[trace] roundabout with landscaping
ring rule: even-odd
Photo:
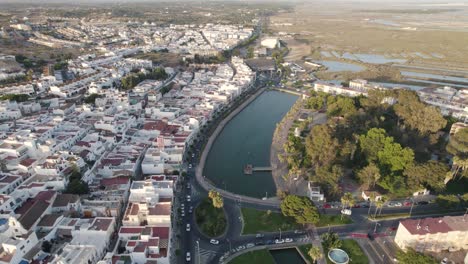
[[[218,237],[224,234],[227,229],[227,220],[226,215],[223,208],[219,208],[215,207],[210,199],[206,198],[207,199],[202,200],[200,204],[195,208],[195,221],[197,226],[201,233],[208,237]]]

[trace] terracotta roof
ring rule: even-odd
[[[159,203],[152,207],[148,208],[149,214],[152,215],[170,215],[171,213],[171,204],[169,203]]]
[[[27,205],[27,209],[18,219],[18,220],[26,230],[29,230],[34,224],[45,212],[49,206],[49,203],[46,202],[41,200],[34,200],[31,205]]]
[[[106,231],[110,228],[113,221],[113,218],[95,218],[92,225],[89,229],[92,230],[102,231]]]
[[[119,231],[119,233],[124,234],[140,234],[141,232],[144,228],[145,227],[121,227]]]
[[[155,237],[159,237],[161,239],[168,239],[169,237],[169,227],[152,227],[152,236]]]
[[[44,215],[43,217],[37,225],[37,226],[48,227],[52,227],[56,222],[59,217],[61,217],[61,215],[55,214],[46,214],[48,215]]]
[[[52,206],[55,207],[64,207],[71,203],[76,203],[79,199],[79,195],[71,194],[58,194]]]
[[[118,177],[102,179],[100,182],[101,185],[106,186],[113,185],[117,185],[128,184],[130,181],[130,177],[124,176],[120,176]]]
[[[440,233],[446,233],[452,230],[443,219],[442,217],[439,218],[435,218],[415,219],[409,219],[401,221],[400,220],[400,224],[404,226],[411,234],[416,235],[422,235]]]
[[[26,167],[28,167],[32,165],[36,160],[34,159],[25,159],[21,161],[20,164]]]

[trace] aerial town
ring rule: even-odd
[[[290,4],[256,4],[245,9],[233,3],[218,6],[215,1],[204,6],[179,4],[154,10],[143,4],[137,9],[74,6],[70,11],[52,6],[32,6],[24,9],[7,2],[0,18],[0,263],[112,264],[217,263],[245,264],[368,263],[468,263],[468,72],[448,55],[445,69],[420,65],[429,58],[394,59],[389,53],[378,63],[365,61],[370,55],[329,50],[322,44],[319,50],[299,33],[284,29],[298,23],[294,13],[303,12]],[[165,22],[139,17],[145,12],[159,12]],[[305,45],[309,45],[304,56],[295,54]]]

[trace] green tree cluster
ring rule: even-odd
[[[326,252],[327,252],[331,249],[335,248],[339,248],[342,246],[342,242],[339,237],[337,233],[332,232],[328,232],[321,235],[322,243],[323,246]]]
[[[95,104],[95,100],[102,97],[103,96],[95,93],[94,93],[84,98],[84,102],[88,104]]]
[[[24,102],[28,100],[29,99],[29,95],[25,94],[6,94],[8,95],[4,95],[0,96],[0,100],[7,100],[19,102]]]
[[[89,193],[89,188],[87,183],[83,181],[82,180],[82,175],[78,167],[74,164],[71,166],[72,169],[68,177],[68,184],[65,192],[67,193],[76,194],[80,195]]]
[[[302,224],[316,224],[319,220],[319,214],[317,209],[309,198],[301,196],[293,195],[287,195],[282,201],[280,206],[283,216],[293,217],[297,223]]]
[[[463,128],[450,136],[449,142],[446,148],[449,153],[453,155],[453,167],[454,169],[452,174],[452,178],[457,178],[457,176],[463,177],[467,177],[468,175],[468,128]]]
[[[156,80],[160,80],[165,79],[168,77],[166,72],[165,72],[164,68],[160,67],[157,67],[146,73],[135,73],[128,75],[121,79],[121,88],[124,90],[128,90],[132,89],[141,82],[148,79]]]

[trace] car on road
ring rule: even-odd
[[[187,252],[186,255],[186,261],[189,262],[191,261],[191,256],[190,252]]]
[[[361,208],[361,205],[360,204],[356,204],[351,207],[353,208]]]
[[[189,202],[191,201],[191,196],[189,195],[186,196],[186,201]]]
[[[294,241],[292,238],[285,238],[285,242],[288,243],[290,243]]]
[[[245,248],[246,247],[242,245],[240,246],[239,246],[235,249],[238,251],[244,250]]]
[[[214,245],[218,245],[219,243],[219,241],[215,239],[211,239],[210,242],[210,243]]]
[[[264,234],[259,234],[261,233],[257,234],[256,233],[256,238],[263,238],[264,236]]]
[[[420,201],[416,203],[418,204],[416,205],[426,205],[430,203],[426,201]]]
[[[403,204],[403,206],[411,206],[412,204],[412,202],[410,201],[405,201]]]
[[[192,164],[189,164],[188,168],[191,169],[192,168]]]
[[[191,214],[193,211],[193,206],[190,206],[188,212]]]
[[[296,230],[295,229],[294,234],[303,234],[306,232],[302,230]]]
[[[262,241],[259,241],[255,242],[255,245],[260,246],[260,245],[264,245],[266,244]]]
[[[182,211],[181,214],[182,217],[185,217],[185,211]]]
[[[267,240],[266,243],[268,245],[269,245],[276,243],[272,240]]]
[[[284,239],[275,239],[275,244],[281,244],[285,242]]]
[[[190,224],[187,224],[186,226],[186,230],[188,233],[191,229]]]
[[[251,248],[255,246],[255,244],[253,243],[248,243],[246,246],[246,248]]]
[[[352,213],[353,212],[349,209],[342,209],[341,212],[341,214],[346,215],[351,215]]]
[[[401,207],[402,205],[402,203],[400,202],[389,202],[388,205],[388,207]]]
[[[373,239],[374,241],[374,235],[372,233],[368,233],[367,235],[368,239],[372,241]]]

